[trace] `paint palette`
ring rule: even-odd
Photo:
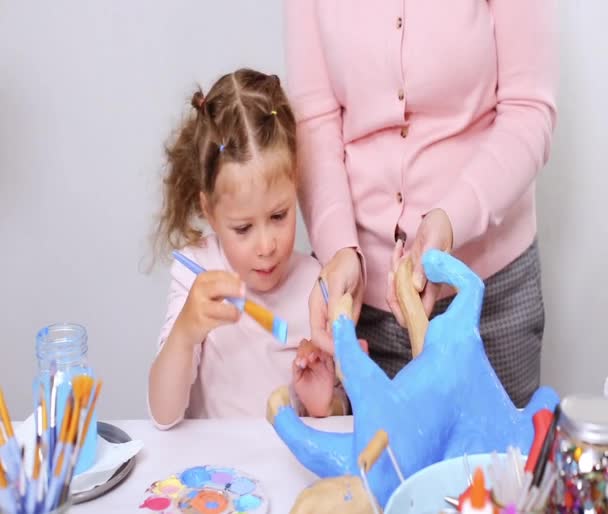
[[[168,514],[267,514],[269,510],[269,501],[258,480],[247,474],[233,468],[210,466],[196,466],[153,483],[146,491],[145,498],[139,509]]]

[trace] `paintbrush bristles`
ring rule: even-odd
[[[47,431],[48,429],[48,416],[45,397],[44,395],[44,391],[42,391],[40,401],[40,405],[42,413],[42,429],[43,433]]]
[[[37,437],[36,445],[35,450],[32,478],[37,481],[40,475],[41,461],[41,445],[40,438]]]
[[[96,385],[95,389],[91,404],[88,410],[78,444],[80,448],[84,445],[84,441],[86,438],[91,420],[93,413],[95,409],[99,394],[101,389],[102,383],[100,380]]]
[[[86,439],[93,412],[95,411],[97,401],[101,388],[101,382],[98,382],[95,388],[94,394],[87,412],[87,415],[84,422],[83,427],[79,435],[78,441],[71,456],[71,460],[68,464],[68,469],[63,488],[62,499],[66,496],[71,481],[76,464],[83,446]]]
[[[65,442],[68,444],[73,444],[75,440],[77,433],[79,424],[80,412],[80,406],[77,400],[75,400],[74,407],[72,411],[71,416],[67,437]]]
[[[72,413],[73,407],[73,396],[70,394],[66,403],[61,428],[59,439],[61,442],[65,443],[66,441]]]
[[[68,443],[72,444],[76,444],[76,440],[79,432],[81,415],[81,411],[87,408],[89,401],[90,393],[93,381],[91,377],[84,375],[78,375],[72,381],[72,387],[74,395],[74,408],[68,436]]]
[[[84,409],[88,407],[90,396],[94,383],[94,381],[92,377],[85,375],[79,375],[74,378],[72,382],[73,386],[74,393],[77,403],[80,407],[80,409]]]
[[[245,312],[258,322],[262,326],[268,331],[272,332],[274,316],[272,312],[265,308],[249,300],[246,300],[244,308]]]
[[[7,478],[3,467],[2,466],[0,462],[0,489],[4,489],[7,488],[8,484]]]
[[[0,416],[4,425],[5,430],[7,439],[9,439],[14,436],[14,432],[11,421],[7,406],[5,402],[4,396],[1,388],[0,391]]]

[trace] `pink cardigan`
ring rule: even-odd
[[[414,239],[422,215],[433,208],[444,208],[453,224],[455,254],[485,279],[513,261],[533,242],[536,232],[534,178],[547,160],[556,117],[556,0],[285,0],[285,18],[288,91],[298,121],[300,201],[313,249],[324,264],[342,247],[359,247],[365,257],[367,274],[366,303],[385,309],[386,280],[396,228],[407,233],[406,251]]]

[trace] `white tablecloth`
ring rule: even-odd
[[[71,507],[70,513],[79,514],[102,513],[143,513],[152,511],[139,509],[145,491],[152,483],[193,466],[208,464],[233,467],[250,474],[259,479],[270,497],[272,514],[288,514],[298,494],[317,478],[299,463],[276,434],[268,422],[263,419],[232,419],[228,420],[187,420],[170,431],[162,432],[155,429],[148,420],[109,421],[127,432],[132,438],[144,440],[144,448],[138,455],[134,470],[123,483],[100,498]],[[322,430],[342,432],[352,430],[352,417],[333,417],[322,419],[305,419],[306,422]]]

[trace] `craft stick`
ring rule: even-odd
[[[388,434],[383,430],[378,430],[374,436],[359,455],[358,460],[358,466],[363,469],[366,473],[368,472],[384,450],[388,445]]]

